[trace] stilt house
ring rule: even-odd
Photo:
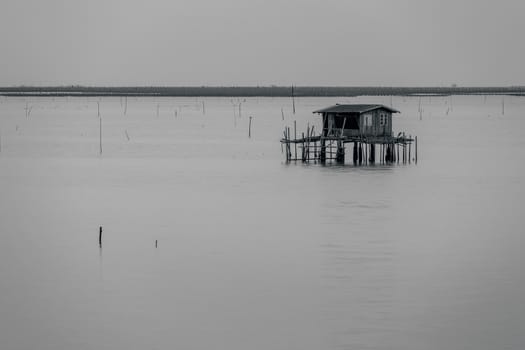
[[[392,115],[400,112],[392,108],[378,104],[337,104],[314,112],[322,115],[322,129],[320,133],[316,134],[313,126],[308,125],[306,133],[302,133],[302,137],[297,138],[296,124],[294,121],[293,138],[290,128],[286,127],[283,133],[284,137],[281,141],[286,147],[286,160],[290,160],[308,162],[312,160],[323,163],[332,159],[341,164],[345,163],[345,144],[353,144],[353,161],[354,165],[374,164],[377,158],[381,163],[408,163],[412,162],[411,145],[415,140],[415,152],[413,160],[417,163],[417,135],[414,140],[410,135],[406,136],[404,132],[400,132],[394,137],[392,126]]]
[[[392,114],[400,112],[384,105],[374,104],[337,104],[330,107],[312,112],[321,114],[323,119],[323,125],[322,136],[353,137],[392,137]]]

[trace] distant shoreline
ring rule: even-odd
[[[113,96],[117,97],[130,96],[203,97],[291,97],[293,88],[282,86],[265,86],[255,87],[251,86],[237,87],[204,86],[200,87],[146,87],[142,86],[130,87],[98,87],[76,86],[55,86],[41,87],[20,86],[16,87],[0,87],[0,96],[39,97],[82,96]],[[326,87],[304,86],[294,86],[293,93],[294,97],[345,97],[368,96],[436,96],[459,95],[506,95],[525,96],[525,86],[499,87]]]

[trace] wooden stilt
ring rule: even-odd
[[[411,142],[409,142],[408,147],[409,147],[408,150],[408,162],[410,165],[411,161]],[[409,137],[410,138],[411,138],[410,134]]]
[[[356,165],[358,160],[358,147],[357,142],[354,142],[353,151],[353,161],[354,165]]]
[[[297,140],[297,133],[296,124],[296,120],[294,120],[294,140]],[[295,153],[295,160],[297,160],[297,142],[294,143]]]
[[[417,150],[417,136],[415,136],[415,164],[417,164],[418,157]]]
[[[362,165],[363,157],[362,143],[360,142],[359,141],[358,157],[359,165]]]

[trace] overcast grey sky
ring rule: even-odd
[[[525,85],[524,0],[236,0],[81,0],[2,0],[0,14],[0,85],[67,85],[71,84],[96,85],[379,85],[385,86],[438,85]]]

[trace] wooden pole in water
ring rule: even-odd
[[[396,156],[397,160],[397,164],[399,164],[399,143],[397,143],[397,158]]]
[[[392,163],[395,163],[396,160],[395,145],[394,143],[391,143],[391,147]]]
[[[287,131],[288,145],[288,152],[289,156],[288,159],[291,160],[291,144],[290,146],[291,136],[290,129],[291,128],[287,127]]]
[[[102,244],[102,226],[100,226],[99,229],[99,245],[101,248]]]
[[[251,138],[251,130],[252,116],[250,116],[249,119],[249,138]]]
[[[100,155],[102,155],[102,120],[100,116],[99,119],[99,141],[100,151]]]
[[[97,100],[97,105],[98,117],[100,117],[100,104]]]
[[[362,148],[362,144],[360,141],[359,144],[358,157],[359,165],[362,165],[363,152]]]
[[[417,157],[418,159],[417,154],[417,136],[415,136],[415,164],[417,164]]]
[[[282,119],[284,122],[284,113],[283,108],[281,108]]]
[[[127,96],[125,96],[124,112],[124,115],[126,115],[127,111]]]
[[[306,162],[306,157],[305,140],[305,135],[303,131],[302,134],[302,147],[301,158],[303,163]]]
[[[283,132],[285,146],[286,156],[286,160],[288,163],[288,144],[287,139],[286,126]]]
[[[158,244],[158,240],[155,240],[155,248],[157,248]]]
[[[293,110],[293,114],[295,114],[295,106],[294,91],[294,87],[292,84],[291,89],[292,98]]]
[[[411,161],[411,140],[409,143],[408,158],[408,162],[410,165]],[[409,138],[411,138],[411,135],[409,135]]]
[[[294,120],[294,139],[296,142],[297,138],[297,135],[296,120]],[[294,143],[295,155],[295,160],[297,160],[297,142]]]
[[[356,165],[358,160],[358,147],[357,142],[354,142],[353,153],[353,161],[354,165]]]

